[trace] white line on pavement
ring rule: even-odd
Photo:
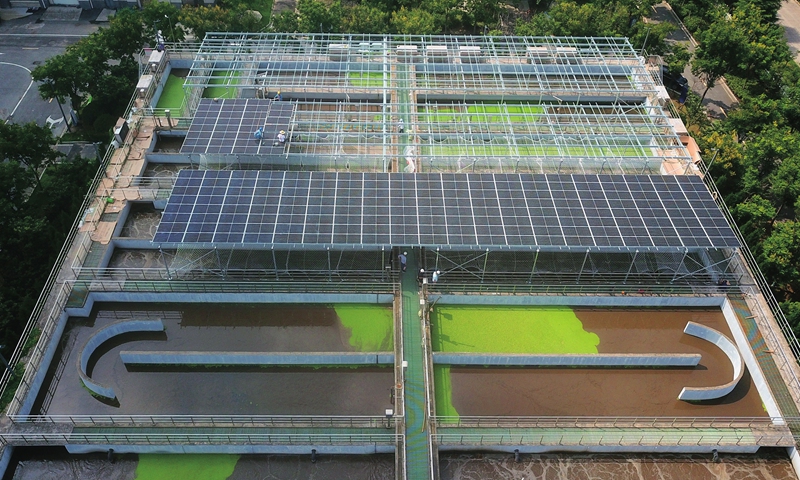
[[[8,119],[13,117],[17,109],[27,94],[34,82],[31,77],[31,81],[24,93],[19,100],[9,116],[6,120],[6,123],[8,123]],[[23,69],[27,71],[30,76],[31,70],[24,66],[18,64],[6,62],[0,62],[0,65],[6,65],[15,66]]]

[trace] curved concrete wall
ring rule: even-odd
[[[174,366],[267,366],[290,365],[388,365],[394,363],[394,354],[388,353],[360,353],[356,352],[328,353],[271,353],[249,352],[191,352],[161,351],[145,352],[121,351],[120,356],[125,365]]]
[[[744,362],[735,344],[723,334],[718,331],[694,322],[688,322],[684,330],[684,333],[706,340],[714,344],[724,352],[733,366],[733,380],[723,385],[712,387],[684,387],[678,398],[685,401],[697,401],[710,400],[720,398],[728,394],[735,388],[742,377],[744,372]]]
[[[98,347],[107,341],[119,335],[137,332],[155,332],[164,331],[163,321],[159,320],[131,320],[114,323],[100,330],[90,337],[82,349],[81,354],[78,360],[78,372],[84,386],[97,396],[111,400],[115,400],[116,396],[113,389],[100,384],[92,380],[87,373],[88,364],[89,360]]]
[[[614,367],[637,368],[680,367],[696,367],[699,363],[702,355],[696,354],[544,354],[540,355],[520,354],[504,354],[440,353],[434,352],[433,357],[434,364],[471,365],[515,366],[562,367]]]

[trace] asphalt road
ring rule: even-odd
[[[87,21],[75,22],[41,22],[39,14],[27,17],[3,22],[0,26],[0,92],[0,120],[18,123],[34,122],[40,125],[51,125],[56,136],[60,135],[67,128],[61,110],[56,100],[42,99],[38,90],[38,84],[31,79],[30,71],[50,57],[63,53],[67,46],[99,28]],[[64,113],[68,112],[68,103],[64,108]]]
[[[711,115],[719,118],[725,116],[727,112],[739,103],[736,98],[724,82],[718,81],[716,85],[708,91],[704,99],[703,104]],[[680,27],[680,22],[677,16],[666,2],[653,6],[654,13],[652,17],[656,22],[668,21]],[[682,28],[678,28],[667,37],[667,41],[685,44],[690,51],[694,51],[696,45],[689,32]],[[687,65],[683,73],[688,81],[692,91],[701,96],[706,88],[705,82],[692,74],[690,65]]]

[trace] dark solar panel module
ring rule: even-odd
[[[291,102],[278,102],[262,99],[202,99],[198,107],[181,149],[182,154],[213,154],[224,155],[229,154],[264,155],[284,153],[285,145],[273,145],[276,141],[278,132],[283,130],[288,132],[294,106]],[[263,141],[258,141],[253,134],[259,127],[263,128]]]
[[[372,173],[184,170],[180,173],[153,242],[159,243],[245,244],[256,248],[274,245],[328,246],[333,245],[418,245],[427,246],[612,250],[652,249],[673,250],[739,247],[738,241],[700,179],[694,176],[513,174],[393,174]]]

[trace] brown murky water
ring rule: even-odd
[[[120,350],[138,350],[300,352],[344,352],[353,350],[349,343],[349,331],[342,326],[332,307],[321,305],[271,305],[251,306],[229,305],[147,305],[148,311],[137,304],[114,304],[115,310],[103,310],[101,305],[89,320],[72,319],[62,339],[63,353],[51,367],[47,393],[40,395],[41,413],[54,414],[245,414],[382,415],[386,408],[391,408],[389,392],[394,382],[393,370],[389,368],[332,368],[328,369],[272,368],[241,370],[155,371],[129,371],[118,356]],[[165,325],[167,334],[125,338],[124,343],[110,343],[103,351],[92,371],[92,378],[115,389],[120,405],[116,408],[93,399],[79,381],[76,364],[85,341],[101,327],[125,318],[161,318]],[[138,312],[127,311],[138,307]]]
[[[311,462],[310,455],[302,456],[276,455],[244,455],[239,458],[232,474],[226,480],[340,480],[344,479],[365,480],[394,480],[394,455],[318,455],[315,464]],[[103,454],[75,455],[53,453],[54,452],[30,452],[22,454],[13,476],[13,480],[135,480],[138,460],[136,455],[118,455],[113,463],[109,462]]]
[[[585,330],[596,333],[600,339],[598,350],[602,353],[699,353],[703,356],[699,366],[693,369],[628,370],[624,369],[557,369],[451,368],[452,402],[460,415],[587,416],[766,416],[761,400],[748,373],[735,390],[721,400],[700,405],[680,401],[676,398],[684,386],[712,386],[728,382],[732,377],[732,367],[726,356],[711,343],[684,334],[683,329],[688,321],[694,321],[716,329],[730,336],[730,331],[720,310],[641,310],[599,309],[595,310],[575,310]]]
[[[489,454],[440,454],[440,480],[486,480],[491,479],[544,480],[797,480],[791,464],[784,451],[773,451],[751,455],[721,455],[718,463],[711,462],[709,455],[626,455],[568,454],[522,455],[519,463],[514,461],[513,455]]]

